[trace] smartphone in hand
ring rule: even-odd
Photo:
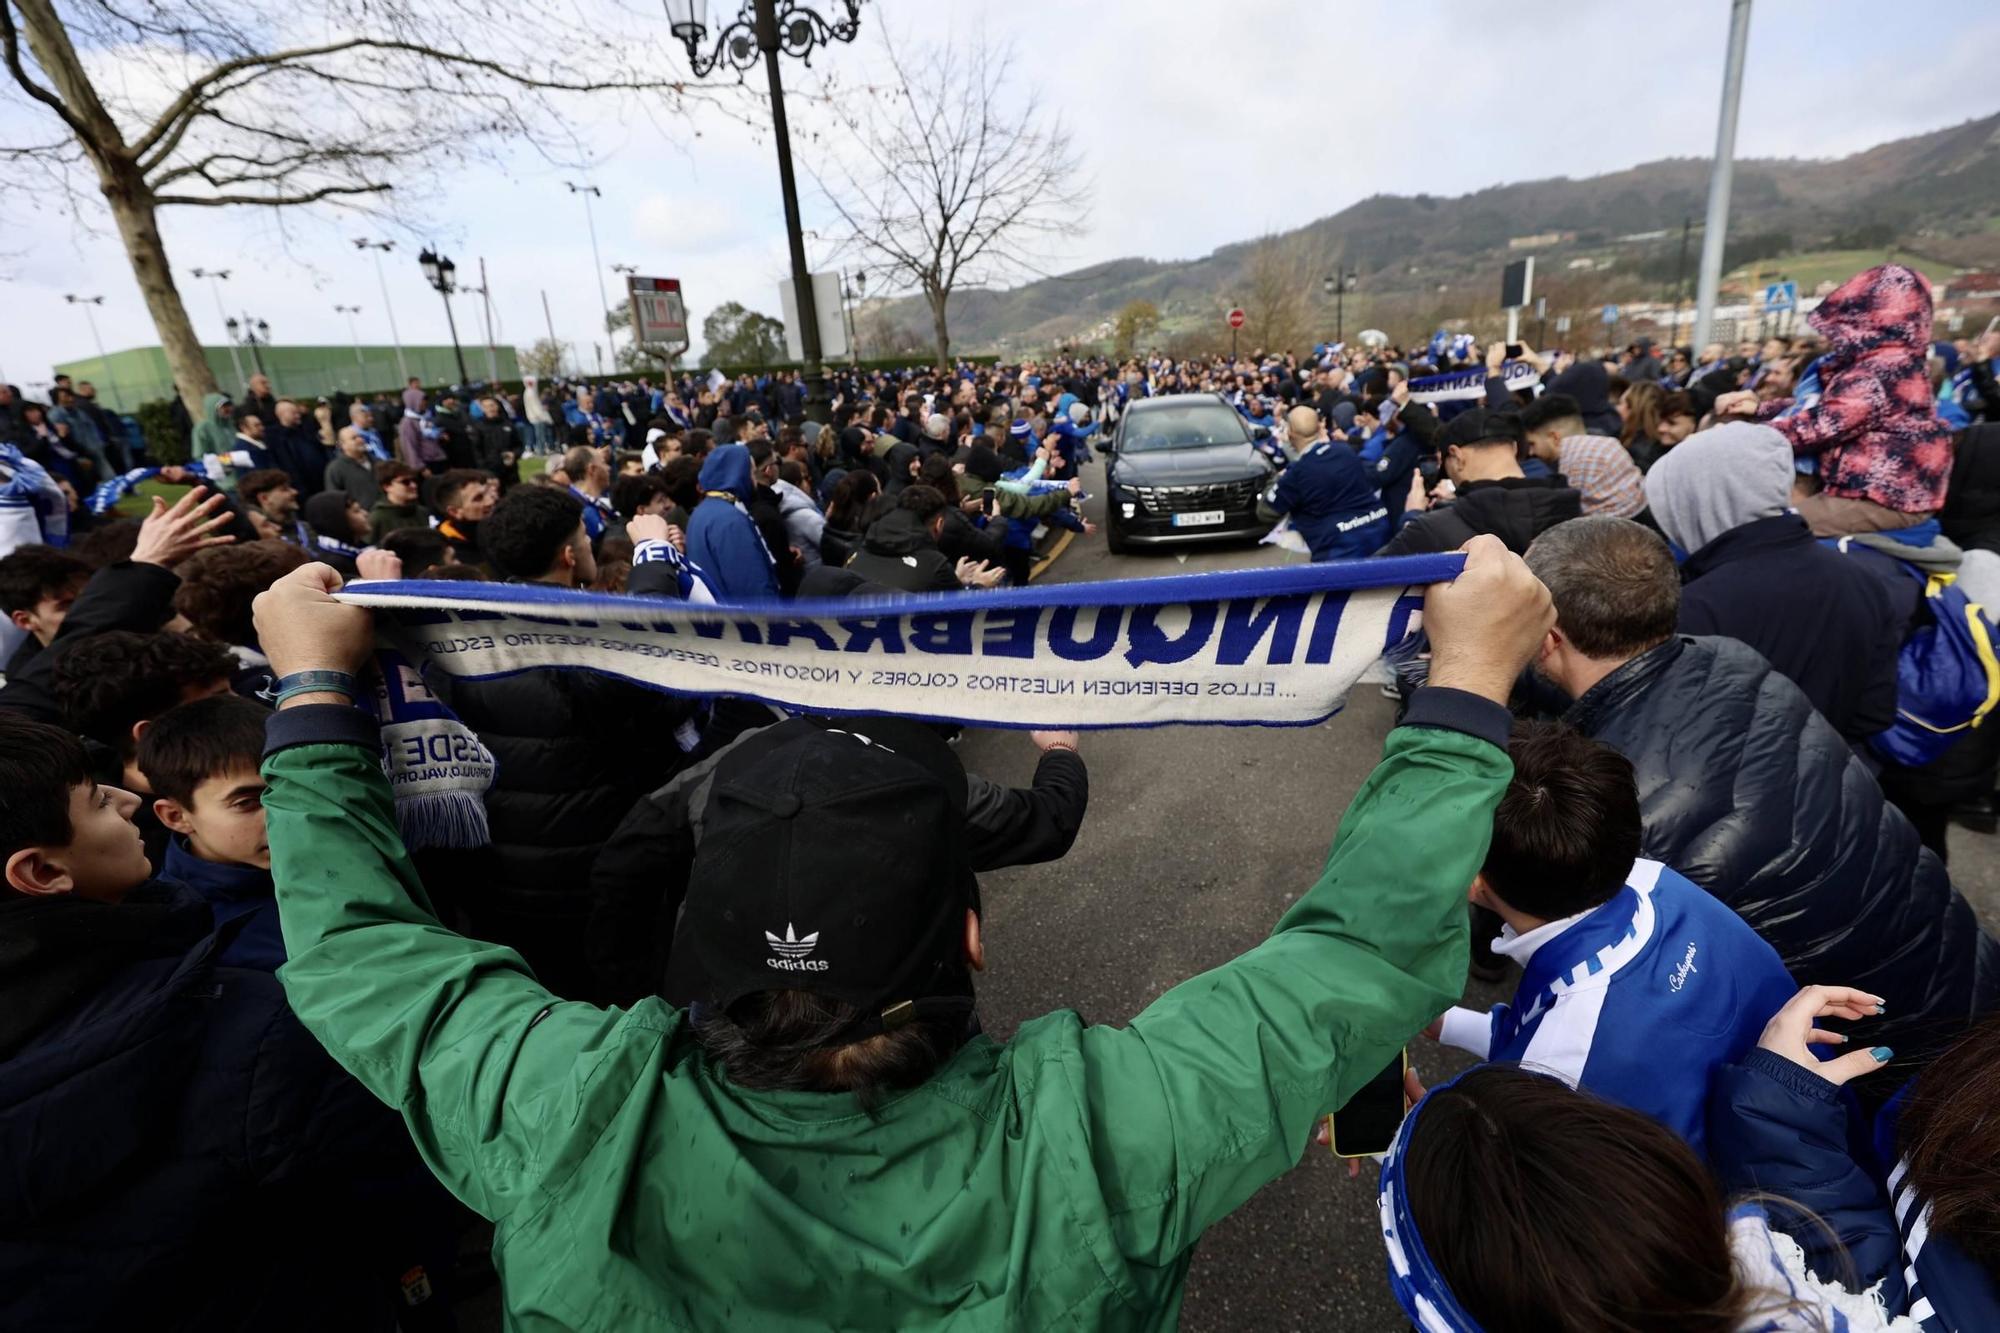
[[[1409,1064],[1406,1048],[1396,1059],[1356,1092],[1350,1100],[1328,1117],[1331,1151],[1336,1157],[1355,1158],[1380,1156],[1388,1151],[1407,1111],[1404,1076]]]

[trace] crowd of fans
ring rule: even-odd
[[[1482,1062],[1428,1094],[1417,1082],[1378,1187],[1391,1288],[1420,1329],[1971,1329],[2000,1326],[2000,953],[1946,868],[1948,824],[1992,832],[2000,724],[1930,712],[1908,669],[2000,573],[2000,337],[1934,347],[1924,280],[1884,265],[1828,296],[1797,339],[1594,355],[1437,338],[1422,346],[834,372],[824,414],[794,374],[442,389],[304,405],[257,378],[186,425],[189,463],[154,470],[82,383],[45,409],[0,386],[0,604],[18,635],[0,693],[0,1071],[2,1322],[8,1327],[451,1328],[466,1289],[494,1279],[462,1244],[482,1218],[517,1327],[1169,1326],[1196,1241],[1301,1156],[1328,1114],[1423,1035]],[[979,1030],[973,978],[985,965],[979,873],[1068,855],[1089,803],[1077,734],[1039,731],[1033,783],[1012,789],[965,770],[942,728],[901,718],[812,718],[560,668],[424,683],[496,760],[484,846],[405,850],[369,714],[370,614],[329,595],[354,578],[491,579],[697,603],[912,594],[1026,584],[1053,535],[1079,531],[1091,442],[1139,397],[1223,394],[1272,461],[1263,506],[1316,560],[1463,550],[1464,574],[1427,589],[1422,634],[1395,657],[1398,721],[1313,883],[1257,949],[1169,991],[1122,1027],[1054,1012],[998,1044]],[[1517,984],[1490,1012],[1459,1007],[1468,974]]]

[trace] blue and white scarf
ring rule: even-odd
[[[451,713],[427,686],[420,671],[393,648],[383,647],[375,655],[373,710],[381,728],[384,769],[394,795],[399,828],[406,846],[412,849],[435,847],[471,848],[484,845],[490,840],[484,798],[497,770],[494,758],[474,732]]]
[[[155,467],[142,467],[132,469],[118,476],[111,477],[94,488],[86,501],[86,506],[92,515],[100,516],[110,511],[140,484],[157,476],[162,469]]]
[[[1359,674],[1421,621],[1415,586],[1456,577],[1464,557],[1448,554],[1313,564],[1164,578],[888,598],[722,605],[575,592],[548,587],[411,581],[356,584],[337,596],[375,610],[383,641],[419,666],[469,680],[549,667],[597,671],[681,695],[749,697],[787,709],[823,714],[889,714],[971,725],[1037,729],[1136,727],[1168,724],[1311,725],[1336,713]]]
[[[0,526],[6,533],[0,554],[22,545],[43,544],[54,547],[66,546],[68,538],[68,500],[61,487],[40,464],[28,458],[15,444],[0,443]]]
[[[635,544],[631,562],[634,568],[647,564],[662,563],[671,566],[675,574],[681,600],[697,604],[716,604],[716,599],[703,570],[668,541],[648,538]]]
[[[379,461],[389,461],[394,456],[374,428],[355,427],[357,434],[363,441],[370,456]]]
[[[1413,379],[1408,382],[1410,400],[1429,406],[1442,422],[1467,408],[1481,404],[1485,401],[1487,373],[1482,366],[1469,369]],[[1509,392],[1538,389],[1541,383],[1539,372],[1529,363],[1516,361],[1503,364],[1500,376]]]

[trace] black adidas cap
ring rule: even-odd
[[[966,781],[963,768],[939,734],[918,722],[873,718],[833,720],[793,719],[764,730],[731,750],[717,766],[668,971],[668,991],[725,1010],[748,994],[793,989],[853,1003],[865,1016],[838,1040],[856,1040],[922,1015],[970,1011],[972,991],[963,947],[965,911],[976,904],[976,883],[965,854]]]

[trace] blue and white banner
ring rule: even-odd
[[[1460,411],[1484,402],[1487,373],[1484,366],[1463,370],[1409,380],[1410,399],[1431,407],[1441,420],[1446,420]],[[1541,383],[1539,372],[1528,362],[1514,361],[1503,364],[1500,375],[1510,393],[1538,388]]]
[[[1364,669],[1420,625],[1421,585],[1456,577],[1464,557],[1449,554],[1345,561],[1164,578],[905,597],[701,606],[673,600],[574,592],[539,586],[414,581],[352,584],[339,598],[375,610],[382,641],[424,668],[471,680],[548,667],[600,671],[680,694],[750,696],[791,710],[823,714],[892,714],[972,725],[1015,728],[1108,728],[1169,724],[1306,725],[1332,716]]]

